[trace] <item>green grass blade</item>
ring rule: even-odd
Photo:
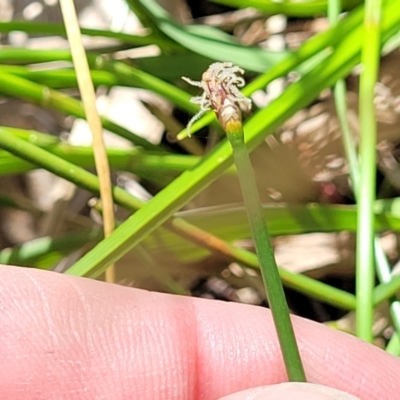
[[[373,205],[375,199],[376,187],[376,126],[374,100],[374,88],[378,73],[380,54],[381,0],[366,0],[366,7],[364,23],[364,32],[361,63],[363,67],[360,79],[360,146],[360,186],[358,190],[359,208],[359,214],[357,236],[356,267],[356,277],[357,285],[356,289],[357,299],[356,321],[357,327],[357,335],[366,341],[372,342],[373,338],[372,330],[373,318],[373,290],[375,278],[374,259],[374,240]]]
[[[92,73],[94,78],[96,77],[96,70],[101,73],[105,84],[113,82],[118,85],[142,88],[153,91],[164,97],[182,109],[189,112],[197,112],[197,106],[190,102],[190,94],[169,83],[147,73],[122,62],[112,61],[107,61],[103,57],[94,55],[88,55],[88,59],[92,68],[95,69]],[[0,61],[8,63],[39,63],[51,61],[61,60],[71,61],[71,56],[69,51],[46,51],[26,49],[9,49],[0,51]],[[15,71],[15,79],[20,77],[19,86],[23,85],[23,77],[29,78],[31,76],[46,77],[50,76],[55,82],[62,85],[63,82],[73,83],[76,88],[75,72],[62,70],[50,71],[32,71],[28,72],[20,68],[7,66],[0,69],[0,73],[6,78],[12,76],[13,71]],[[68,104],[75,101],[75,107],[69,106],[78,114],[81,107],[79,102],[71,98]],[[48,87],[34,86],[32,81],[31,89],[45,92]],[[22,89],[21,93],[17,92],[5,93],[18,96],[24,94]],[[132,135],[125,132],[117,133],[124,137]],[[35,101],[42,101],[43,96],[37,95]],[[54,96],[59,95],[66,96],[55,92],[50,92]],[[73,112],[66,108],[65,112]],[[30,100],[29,95],[26,99]]]
[[[391,338],[387,346],[386,347],[386,352],[398,356],[400,355],[400,340],[398,334],[395,333]]]
[[[328,1],[324,0],[300,1],[290,1],[278,2],[271,0],[212,0],[213,2],[239,8],[244,8],[251,7],[259,10],[267,14],[283,14],[287,16],[300,17],[308,17],[326,14],[328,6]],[[343,2],[343,10],[349,10],[362,3],[362,0],[348,0]]]
[[[69,233],[57,238],[45,237],[33,240],[12,248],[5,248],[0,251],[0,263],[8,265],[34,266],[39,259],[43,266],[44,258],[50,256],[54,256],[55,253],[61,258],[89,243],[101,240],[102,234],[100,229],[93,229],[84,231]]]
[[[50,107],[74,116],[80,118],[84,118],[84,113],[82,105],[80,102],[60,92],[55,91],[47,87],[29,81],[5,72],[4,70],[0,70],[0,92],[7,95],[24,99],[45,107]],[[146,140],[113,122],[103,117],[102,119],[103,127],[112,131],[120,136],[129,140],[137,145],[150,150],[160,150],[159,147],[150,143]]]
[[[343,140],[346,154],[349,165],[351,180],[355,189],[356,198],[360,185],[360,174],[359,165],[356,152],[356,146],[347,118],[347,109],[346,88],[343,80],[339,80],[335,86],[334,95],[336,108],[342,131]],[[389,282],[391,279],[391,269],[386,256],[384,252],[377,236],[375,236],[374,245],[376,267],[380,282]],[[400,302],[395,300],[390,303],[390,311],[397,335],[400,333]],[[337,23],[340,11],[339,0],[330,0],[329,3],[328,15],[332,24]],[[377,230],[376,224],[374,229]]]
[[[255,47],[243,46],[232,37],[217,29],[207,26],[186,26],[175,22],[165,10],[153,0],[127,0],[132,10],[140,16],[145,16],[145,25],[150,23],[154,26],[166,36],[172,39],[189,50],[218,61],[222,60],[226,61],[230,61],[243,67],[251,71],[262,72],[267,68],[269,68],[281,60],[284,54],[268,51]]]
[[[116,32],[109,30],[92,29],[86,28],[81,28],[82,34],[87,36],[108,38],[117,40],[120,42],[128,44],[135,47],[145,46],[155,44],[159,45],[165,48],[177,48],[171,40],[165,40],[153,34],[137,35],[128,34],[120,32]],[[5,33],[9,33],[15,31],[24,32],[29,34],[53,35],[66,37],[66,32],[63,24],[52,23],[48,22],[44,23],[29,21],[6,21],[8,22],[0,21],[0,32]]]
[[[0,74],[3,72],[14,75],[39,84],[48,86],[49,88],[56,89],[68,89],[77,87],[76,75],[74,69],[40,70],[32,70],[28,67],[16,66],[0,65]],[[110,87],[121,85],[117,77],[111,73],[106,71],[93,71],[92,69],[91,74],[94,86],[103,86]]]
[[[400,289],[400,275],[391,276],[391,280],[386,283],[381,283],[375,287],[373,294],[373,302],[374,306],[376,306],[387,300],[392,298],[392,297],[397,295]]]
[[[99,182],[97,177],[93,174],[48,152],[17,137],[10,134],[8,130],[0,127],[0,148],[8,151],[17,156],[19,156],[30,162],[40,166],[51,172],[72,182],[78,186],[97,194],[99,193]],[[121,201],[130,204],[130,209],[136,209],[141,207],[142,203],[120,188],[114,186],[114,196],[117,203],[121,204]]]
[[[18,64],[23,65],[39,63],[57,61],[71,61],[71,55],[70,51],[53,49],[45,50],[36,49],[16,48],[11,48],[2,48],[0,52],[0,62],[7,64]]]
[[[129,150],[108,148],[107,152],[111,167],[117,170],[128,171],[148,180],[162,184],[168,183],[179,174],[195,165],[198,161],[198,157],[175,154],[154,154],[148,153],[139,148],[127,149]],[[37,146],[56,156],[77,166],[84,168],[94,168],[93,147],[84,147],[72,146],[65,143],[56,143],[50,145],[49,144]],[[12,155],[9,153],[0,151],[0,176],[10,175],[30,171],[39,167],[39,166]],[[17,130],[4,127],[0,127],[11,134]]]
[[[391,268],[387,259],[387,257],[383,250],[378,238],[375,238],[375,256],[377,264],[381,265],[377,270],[377,272],[379,279],[382,283],[388,282],[392,279]],[[397,300],[395,296],[391,298],[390,311],[392,319],[393,324],[398,336],[400,332],[400,301]]]
[[[360,185],[360,176],[359,165],[356,152],[356,146],[347,118],[347,108],[346,89],[344,80],[340,80],[335,84],[334,95],[336,108],[342,131],[344,145],[350,171],[351,180],[355,189],[356,198]],[[377,236],[374,241],[374,246],[376,265],[378,275],[381,282],[389,282],[391,278],[391,269],[386,256],[384,252]],[[340,0],[330,0],[329,3],[328,13],[331,24],[336,24],[340,13]],[[391,302],[390,309],[395,328],[398,335],[400,332],[400,303],[396,300]],[[375,224],[375,231],[377,229]]]
[[[353,206],[333,205],[324,205],[311,203],[306,205],[297,205],[277,204],[264,206],[264,210],[269,229],[273,236],[292,235],[313,232],[329,232],[348,231],[355,232],[357,228],[357,208]],[[192,224],[230,241],[238,240],[242,237],[249,236],[250,231],[246,229],[247,225],[246,216],[243,207],[223,207],[207,208],[203,210],[185,211],[177,214]],[[380,231],[391,230],[400,231],[400,217],[396,208],[391,206],[391,202],[379,202],[375,205],[375,230]]]

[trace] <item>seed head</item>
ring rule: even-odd
[[[213,110],[217,116],[225,130],[229,121],[234,122],[241,122],[241,108],[246,111],[251,110],[251,100],[245,97],[238,88],[243,87],[245,83],[244,79],[237,74],[243,74],[244,70],[236,66],[229,62],[218,62],[210,65],[210,67],[203,73],[201,81],[194,81],[185,77],[181,78],[192,85],[203,89],[203,94],[192,98],[191,102],[200,105],[200,110],[189,122],[187,128],[190,134],[190,128],[194,122],[198,119],[208,110]]]

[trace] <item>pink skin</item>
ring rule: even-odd
[[[283,382],[286,377],[269,310],[244,305],[154,293],[49,272],[11,267],[0,267],[0,387],[1,399],[80,399],[215,399],[244,389]],[[308,381],[347,391],[363,399],[396,399],[400,392],[400,360],[353,337],[300,318],[293,318]]]

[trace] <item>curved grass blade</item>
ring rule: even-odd
[[[42,268],[46,265],[49,267],[53,265],[55,257],[61,258],[65,256],[87,244],[97,242],[102,239],[102,233],[100,229],[89,229],[85,231],[75,232],[66,234],[57,238],[45,237],[33,240],[16,247],[2,249],[0,252],[0,264],[27,266],[34,267],[39,261]],[[47,259],[51,259],[51,263],[47,263]]]
[[[168,183],[179,174],[195,165],[199,161],[199,157],[175,154],[151,153],[136,147],[131,149],[119,149],[107,148],[107,154],[111,165],[114,169],[131,172],[141,177],[162,185]],[[2,129],[8,133],[26,141],[64,160],[84,168],[94,168],[93,147],[82,147],[74,146],[64,143],[54,136],[46,135],[39,132],[5,127],[0,127]],[[0,176],[10,175],[29,171],[38,168],[38,166],[13,155],[7,152],[0,150]]]
[[[82,103],[60,92],[55,91],[45,86],[37,84],[27,80],[8,73],[0,69],[0,92],[4,94],[33,102],[44,107],[50,107],[74,116],[80,118],[85,118]],[[102,123],[104,128],[109,130],[139,146],[149,150],[160,151],[160,147],[152,144],[127,129],[122,127],[106,118],[102,117]]]
[[[175,22],[165,10],[153,0],[127,0],[129,5],[136,14],[143,19],[145,25],[150,23],[165,35],[189,50],[218,61],[222,60],[226,61],[230,61],[250,71],[262,72],[279,62],[284,56],[284,52],[280,53],[264,50],[260,48],[254,47],[243,46],[232,37],[217,29],[207,26],[186,26]]]
[[[287,16],[298,17],[310,17],[318,15],[325,15],[328,7],[328,1],[324,0],[313,0],[287,1],[279,2],[271,0],[210,0],[216,3],[238,8],[244,8],[251,7],[270,15],[273,14],[283,14]],[[344,0],[342,5],[343,10],[350,10],[362,3],[362,0]]]
[[[138,47],[156,44],[165,48],[176,48],[176,45],[170,40],[166,40],[150,33],[142,35],[134,35],[108,30],[81,28],[81,34],[92,37],[100,37],[114,39],[134,47]],[[66,32],[64,24],[51,23],[49,22],[44,23],[29,21],[0,21],[0,32],[5,33],[16,31],[24,32],[28,34],[54,35],[66,37]]]
[[[0,74],[3,72],[14,75],[39,84],[48,86],[49,88],[58,90],[76,88],[77,86],[76,74],[73,68],[50,70],[33,70],[28,67],[22,66],[16,66],[0,65]],[[117,85],[121,85],[117,77],[112,73],[105,71],[101,71],[91,70],[91,76],[94,86],[105,86],[110,88]]]
[[[123,62],[113,61],[108,61],[103,56],[92,55],[88,55],[88,59],[91,66],[95,71],[91,72],[101,71],[112,75],[106,75],[106,79],[110,80],[117,85],[142,88],[153,91],[169,100],[185,111],[193,112],[197,112],[197,106],[190,102],[190,94],[173,85]],[[23,64],[32,63],[39,63],[60,60],[71,61],[71,55],[69,51],[62,50],[53,52],[52,51],[44,52],[40,50],[22,49],[8,49],[6,53],[0,52],[0,61],[10,63],[19,63]],[[22,72],[22,68],[7,66],[0,69],[0,79],[2,74],[6,77],[13,77],[13,71],[17,72],[15,76],[19,85],[23,87],[23,77],[35,76],[47,76],[52,73],[54,80],[57,80],[57,71],[46,71]],[[60,81],[67,79],[69,83],[74,73],[61,70],[60,75]],[[46,92],[47,86],[42,87],[38,86],[30,86],[36,91]],[[23,97],[24,90],[22,89],[14,94],[15,88],[10,94]],[[74,111],[78,108],[80,103],[73,99],[67,103],[69,104],[75,103]],[[44,102],[43,96],[36,95],[35,100]],[[129,136],[128,132],[121,132],[122,137]],[[103,120],[103,125],[108,129],[112,131],[113,129],[107,128]],[[54,92],[55,97],[58,93]],[[31,99],[28,95],[27,99]],[[70,112],[67,108],[66,112]]]

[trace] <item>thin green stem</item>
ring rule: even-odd
[[[15,155],[19,156],[32,163],[39,165],[49,171],[74,183],[78,186],[91,191],[94,193],[99,194],[100,187],[98,178],[93,174],[79,167],[52,154],[47,151],[32,145],[24,140],[10,134],[8,130],[0,127],[0,148],[8,151]],[[121,188],[113,187],[113,194],[116,201],[122,205],[130,204],[130,208],[137,209],[142,206],[142,202],[136,199]]]
[[[373,291],[375,275],[374,266],[374,223],[373,204],[375,199],[376,187],[376,125],[374,103],[374,88],[378,72],[380,56],[380,34],[381,0],[367,0],[364,22],[364,31],[361,58],[363,69],[360,79],[360,125],[361,129],[360,146],[360,186],[358,190],[359,210],[357,236],[356,265],[356,277],[357,285],[356,289],[357,305],[356,312],[357,336],[371,343],[373,339],[372,329],[373,319]]]
[[[244,80],[239,76],[245,71],[227,62],[212,63],[203,74],[200,82],[193,81],[187,78],[182,78],[193,86],[202,87],[204,91],[203,95],[190,99],[194,103],[200,105],[202,110],[211,109],[215,112],[220,123],[226,133],[232,149],[233,159],[237,169],[242,194],[258,259],[268,301],[272,314],[287,374],[290,381],[306,381],[305,375],[291,320],[274,254],[271,239],[264,220],[264,213],[248,151],[245,143],[240,104],[243,110],[251,111],[251,100],[242,95],[238,89],[244,85]]]
[[[334,91],[335,106],[342,131],[344,147],[349,165],[351,180],[355,188],[359,188],[359,165],[354,145],[354,142],[347,117],[347,110],[346,87],[345,83],[343,79],[339,79],[335,84]],[[330,24],[333,26],[337,25],[339,19],[339,15],[341,11],[341,0],[329,0],[328,5],[328,16]],[[357,189],[355,191],[357,194]]]
[[[347,115],[347,110],[346,87],[344,80],[340,79],[336,84],[334,90],[334,95],[336,108],[342,132],[343,138],[343,142],[346,154],[346,157],[349,164],[349,170],[352,184],[353,184],[355,194],[357,195],[357,189],[360,185],[360,177],[359,164],[356,151],[355,150],[355,145],[351,130],[348,122]]]
[[[399,336],[396,332],[391,338],[385,350],[389,353],[394,355],[399,356],[400,354],[400,341]]]
[[[27,80],[8,73],[4,70],[0,70],[0,92],[9,95],[27,100],[40,105],[50,107],[72,115],[79,118],[84,118],[84,111],[81,103],[78,101],[60,92],[55,91],[45,86],[37,84]],[[161,148],[150,143],[146,140],[113,122],[103,116],[102,121],[103,127],[110,130],[143,148],[156,151]]]
[[[74,70],[70,68],[66,69],[48,70],[33,70],[25,66],[20,66],[0,65],[0,70],[39,84],[45,84],[50,88],[59,90],[64,89],[76,88],[77,86],[76,74]],[[95,86],[103,85],[109,88],[118,85],[122,86],[117,77],[111,73],[106,71],[101,71],[91,70],[91,77]]]
[[[239,130],[226,132],[232,147],[234,160],[237,170],[242,193],[244,200],[259,261],[260,268],[265,286],[269,304],[273,317],[279,340],[289,380],[294,381],[306,381],[305,375],[298,348],[290,318],[289,310],[286,301],[277,265],[275,259],[271,241],[264,219],[263,211],[250,159],[245,145],[243,129],[241,127]]]
[[[400,287],[400,275],[391,276],[391,280],[386,283],[382,283],[377,286],[374,290],[373,297],[374,302],[374,306],[376,306],[398,294]]]
[[[69,233],[57,238],[44,237],[33,240],[13,248],[5,248],[0,251],[0,263],[10,265],[21,265],[26,266],[31,265],[38,259],[43,257],[43,255],[55,252],[65,255],[89,243],[96,242],[102,238],[102,232],[98,229],[82,229],[78,232]]]
[[[386,255],[383,250],[378,238],[375,238],[375,254],[377,265],[381,266],[377,270],[378,277],[381,282],[390,282],[392,278],[390,265],[389,264]],[[390,310],[393,324],[395,328],[397,334],[399,337],[400,329],[400,303],[394,295],[390,300]]]
[[[346,107],[345,85],[342,80],[337,82],[335,89],[335,98],[336,106],[343,134],[343,140],[348,162],[350,167],[350,172],[351,180],[355,189],[356,199],[358,194],[360,172],[355,149],[355,144],[348,123],[346,113],[347,105]],[[391,273],[391,269],[386,256],[379,241],[379,237],[375,235],[374,246],[374,250],[377,272],[380,282],[387,283],[392,279]],[[390,308],[392,319],[397,333],[400,334],[400,302],[393,297],[392,298]],[[373,305],[377,305],[375,300]],[[372,298],[375,299],[376,295]]]
[[[163,185],[170,183],[172,179],[193,166],[198,162],[198,157],[175,154],[149,154],[139,148],[127,149],[115,149],[109,148],[107,154],[111,165],[114,169],[128,171],[148,180],[158,184]],[[62,143],[59,144],[38,146],[50,153],[77,166],[85,168],[94,168],[93,147],[77,147]],[[27,172],[40,167],[21,158],[8,153],[0,153],[0,176],[10,175]],[[10,132],[9,128],[5,129]]]
[[[175,49],[182,48],[170,40],[162,38],[152,33],[143,35],[134,35],[120,32],[116,32],[109,30],[105,30],[85,28],[81,28],[82,35],[85,35],[95,37],[95,36],[113,39],[130,45],[134,47],[139,46],[145,46],[155,44],[168,48]],[[44,23],[29,21],[2,21],[0,24],[0,32],[6,33],[15,31],[24,32],[31,34],[66,36],[65,26],[61,24],[51,23],[48,22]]]
[[[305,17],[316,16],[324,14],[327,8],[327,0],[316,0],[308,2],[306,1],[291,1],[277,2],[273,0],[245,0],[247,1],[239,0],[211,0],[214,2],[234,7],[252,7],[261,11],[269,15],[274,14],[283,14],[287,16]],[[344,2],[346,10],[351,9],[361,3],[361,0],[347,0]]]
[[[343,142],[349,166],[351,180],[353,185],[356,198],[360,185],[360,173],[355,144],[348,121],[347,114],[347,109],[346,88],[344,80],[340,78],[335,85],[334,92],[335,104],[342,131]],[[374,245],[377,273],[380,281],[384,283],[390,282],[391,278],[391,269],[386,256],[379,241],[378,236],[375,236]],[[393,297],[390,306],[390,310],[393,322],[398,336],[400,333],[400,302]],[[340,0],[330,0],[328,10],[329,19],[331,24],[336,24],[339,17],[340,9]]]

